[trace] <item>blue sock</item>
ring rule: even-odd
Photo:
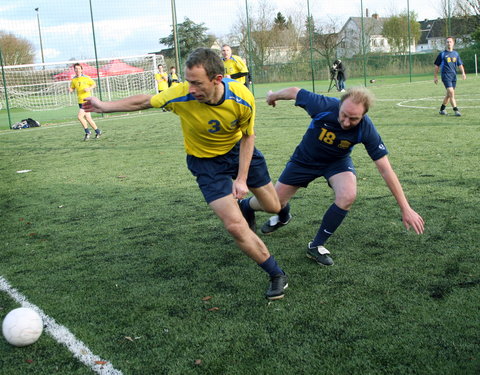
[[[251,214],[255,212],[251,207],[250,205],[250,201],[252,197],[248,197],[250,198],[243,199],[239,201],[240,206],[242,213],[247,214]]]
[[[98,128],[96,129],[95,130],[96,134],[100,134],[101,132],[102,131]]]
[[[340,225],[346,216],[349,210],[344,210],[340,208],[334,203],[333,203],[326,212],[324,216],[320,227],[311,245],[314,246],[320,246],[324,244]]]
[[[87,128],[88,129],[84,129],[86,134],[91,134],[91,131]]]
[[[258,265],[271,276],[274,276],[280,274],[285,274],[281,268],[278,265],[272,254],[266,261]]]
[[[288,221],[289,217],[290,210],[290,206],[288,202],[287,205],[280,210],[278,214],[278,215],[280,222],[284,223]]]

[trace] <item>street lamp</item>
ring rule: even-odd
[[[41,32],[40,23],[39,13],[39,9],[38,7],[34,9],[37,13],[37,20],[40,43],[41,55],[42,60],[42,64],[44,63],[44,59],[43,48]]]

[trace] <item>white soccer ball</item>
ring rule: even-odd
[[[32,344],[38,340],[42,333],[43,329],[43,323],[42,319],[38,313],[32,309],[28,308],[18,308],[9,312],[3,320],[2,329],[3,335],[10,344],[18,347]]]

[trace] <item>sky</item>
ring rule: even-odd
[[[159,38],[170,35],[172,21],[171,0],[144,0],[140,1],[124,0],[0,0],[0,31],[14,34],[31,42],[36,50],[35,63],[42,62],[41,53],[42,49],[45,63],[94,58],[96,46],[98,58],[110,58],[141,55],[159,50],[165,47],[159,43]],[[359,16],[363,4],[364,16],[367,8],[369,14],[378,13],[381,17],[396,14],[407,9],[407,1],[410,9],[416,12],[419,20],[436,18],[440,16],[439,2],[431,0],[335,0],[334,2],[325,0],[269,0],[272,9],[285,15],[300,11],[307,13],[307,3],[314,18],[321,21],[333,20],[341,27],[350,16]],[[239,13],[245,12],[245,0],[175,0],[177,19],[179,24],[187,17],[197,24],[202,23],[208,28],[208,32],[220,38],[224,38],[231,32]],[[259,0],[248,0],[249,6],[257,7]],[[255,10],[251,10],[250,16],[255,15]],[[92,36],[95,31],[95,41]]]

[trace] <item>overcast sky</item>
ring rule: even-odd
[[[159,50],[163,48],[159,43],[159,38],[170,35],[172,21],[170,0],[145,0],[139,1],[123,0],[0,0],[0,30],[12,33],[30,41],[36,49],[36,62],[41,62],[40,35],[41,35],[45,62],[67,61],[73,59],[94,58],[91,15],[93,15],[98,58],[139,55]],[[245,11],[245,0],[176,0],[177,20],[180,24],[186,16],[196,23],[204,23],[209,32],[221,38],[230,33],[239,13]],[[341,26],[351,16],[360,16],[361,3],[365,13],[368,8],[369,14],[377,13],[385,17],[407,9],[407,0],[364,0],[362,4],[360,0],[309,0],[310,11],[316,20],[332,19]],[[436,18],[440,16],[439,2],[431,0],[409,0],[409,8],[417,13],[419,20]],[[307,13],[307,0],[270,0],[271,7],[287,15],[300,9]],[[256,6],[258,0],[248,0],[249,6]],[[90,13],[90,3],[93,9]],[[40,34],[38,26],[40,22]]]

